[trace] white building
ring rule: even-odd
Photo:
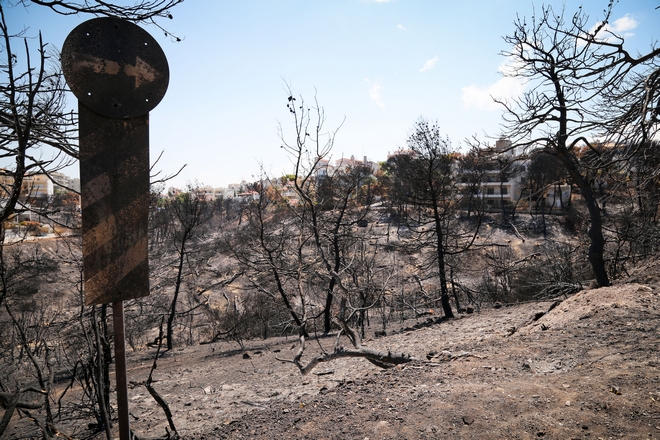
[[[553,185],[548,188],[545,193],[545,198],[547,208],[548,207],[561,209],[569,205],[571,197],[571,186],[567,184],[563,184],[559,185]]]
[[[54,185],[50,178],[44,174],[37,174],[23,177],[22,192],[29,197],[39,198],[44,197],[51,197],[54,193]]]
[[[66,175],[58,172],[49,173],[51,178],[54,182],[54,193],[62,192],[66,192],[70,190],[80,192],[81,186],[79,178],[73,178]]]
[[[355,156],[352,155],[349,159],[343,157],[334,161],[334,171],[338,170],[345,171],[349,168],[358,167],[360,166],[370,168],[372,173],[375,174],[379,169],[379,164],[375,162],[368,160],[367,156],[364,156],[362,160],[355,159]]]

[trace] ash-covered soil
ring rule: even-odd
[[[422,439],[455,438],[561,439],[660,438],[660,334],[660,287],[655,276],[648,276],[634,283],[583,291],[560,302],[529,303],[487,310],[385,337],[367,339],[366,346],[411,354],[417,360],[399,368],[381,370],[363,359],[345,359],[321,365],[304,377],[294,365],[277,359],[291,359],[298,348],[295,338],[249,342],[244,353],[237,344],[218,343],[175,350],[162,357],[154,374],[154,386],[169,403],[179,434],[186,439]],[[165,434],[165,416],[143,386],[135,385],[129,390],[132,428],[141,435],[158,436]],[[138,383],[147,379],[153,352],[143,351],[129,357],[129,380]],[[308,341],[308,352],[335,344],[332,337]]]

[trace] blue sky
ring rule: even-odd
[[[195,181],[215,186],[254,180],[262,164],[267,173],[277,176],[292,171],[286,154],[279,148],[278,127],[290,128],[286,84],[310,103],[315,95],[325,110],[327,130],[339,128],[332,157],[368,156],[372,160],[385,160],[388,153],[405,146],[408,131],[420,116],[437,122],[456,148],[464,145],[464,139],[475,135],[484,140],[498,135],[501,111],[490,102],[490,93],[511,97],[523,89],[519,83],[502,80],[499,70],[506,60],[498,54],[507,48],[501,37],[511,32],[516,14],[531,17],[534,5],[550,4],[573,13],[581,4],[596,24],[608,0],[534,2],[517,0],[463,1],[419,0],[244,0],[236,1],[188,0],[172,10],[174,19],[163,24],[183,41],[174,43],[155,27],[145,27],[162,46],[170,64],[170,84],[164,100],[150,114],[150,148],[152,159],[164,152],[158,168],[170,174],[186,163],[185,171],[169,185],[180,186]],[[612,25],[627,36],[626,43],[643,51],[659,38],[660,10],[654,9],[658,2],[646,0],[625,0],[616,6]],[[10,7],[4,2],[10,31],[28,27],[27,35],[34,35],[41,29],[44,39],[59,49],[70,30],[90,16],[61,17],[42,7]]]

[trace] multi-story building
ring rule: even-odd
[[[289,205],[294,206],[298,204],[301,198],[295,188],[295,183],[293,180],[285,179],[280,186],[279,184],[277,189],[281,198],[286,200]]]
[[[236,196],[241,192],[242,188],[244,185],[244,183],[231,183],[225,188],[224,195],[225,198],[232,198]]]
[[[316,165],[316,178],[324,178],[330,176],[334,173],[334,168],[327,159],[320,159]]]
[[[316,166],[316,177],[319,178],[329,177],[333,176],[335,172],[339,171],[343,172],[352,167],[368,167],[374,175],[379,169],[379,163],[368,160],[367,156],[364,156],[362,160],[357,160],[353,154],[350,158],[341,158],[336,160],[332,163],[326,159],[320,159]]]
[[[198,195],[208,201],[213,201],[220,197],[223,197],[224,193],[223,188],[214,188],[210,186],[203,186],[196,189]]]
[[[491,167],[484,173],[481,185],[481,192],[480,196],[485,200],[488,205],[497,206],[504,202],[516,202],[521,196],[522,189],[521,187],[522,177],[525,165],[523,161],[515,161],[508,164],[503,168],[499,163],[489,164]]]
[[[54,193],[54,185],[50,178],[45,174],[24,175],[21,190],[21,195],[30,198],[39,198],[52,196]],[[0,193],[7,194],[10,192],[10,188],[14,183],[14,179],[13,175],[0,173]]]
[[[56,172],[52,172],[50,176],[54,183],[54,193],[58,193],[65,192],[72,190],[80,193],[81,186],[79,178],[73,178],[66,175],[62,173]]]
[[[80,193],[80,178],[72,178],[62,173],[53,172],[48,174],[33,174],[24,176],[21,189],[22,195],[32,198],[37,198],[50,197],[56,193],[65,192],[72,190]],[[0,192],[5,193],[9,192],[9,188],[14,182],[14,176],[8,173],[3,168],[0,172]]]
[[[491,207],[498,207],[505,203],[515,203],[520,199],[522,192],[522,184],[523,176],[528,166],[528,161],[526,157],[520,157],[516,155],[515,150],[510,141],[503,139],[499,139],[494,146],[483,149],[479,153],[482,160],[478,170],[460,170],[459,175],[459,187],[467,188],[472,180],[478,187],[475,195],[483,200]],[[472,178],[471,174],[479,174],[478,178]]]
[[[226,187],[199,186],[196,190],[198,195],[204,198],[208,201],[213,201],[221,198],[228,199],[236,197],[243,192],[247,183],[243,182],[239,184],[230,184]],[[169,197],[173,197],[183,192],[185,192],[179,188],[173,187],[169,187],[167,191]]]
[[[53,173],[47,174],[34,174],[24,176],[22,181],[20,199],[20,207],[15,214],[10,217],[10,220],[17,223],[23,221],[46,221],[40,214],[46,203],[50,206],[53,195],[60,193],[65,193],[71,190],[80,191],[80,180],[71,178],[61,173]],[[4,169],[0,169],[0,206],[4,205],[8,196],[12,190],[11,188],[14,184],[14,178],[12,174]],[[76,205],[79,210],[79,203]]]
[[[418,155],[414,150],[408,149],[401,149],[401,148],[392,153],[388,152],[387,158],[388,160],[397,156],[409,156],[413,158],[417,157]]]
[[[47,174],[37,174],[35,175],[26,176],[23,178],[22,193],[32,198],[51,197],[54,193],[54,186],[52,181]]]
[[[367,156],[364,156],[362,160],[355,159],[355,156],[352,155],[349,159],[343,157],[334,161],[334,170],[346,171],[348,168],[357,167],[366,167],[371,169],[373,174],[378,171],[379,167],[378,163],[368,160]]]

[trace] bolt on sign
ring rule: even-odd
[[[79,140],[85,292],[85,301],[87,305],[117,302],[149,295],[147,244],[149,198],[149,113],[162,99],[169,83],[169,68],[163,51],[151,35],[135,24],[115,18],[104,17],[92,19],[77,26],[65,40],[62,50],[62,67],[67,82],[79,102]]]

